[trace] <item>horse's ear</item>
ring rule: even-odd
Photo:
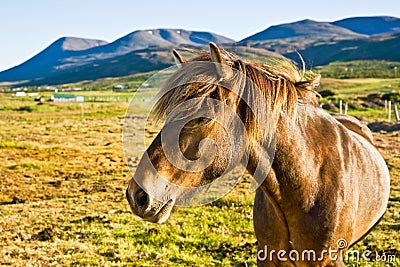
[[[178,66],[179,66],[184,63],[188,61],[182,56],[174,49],[172,51],[174,58],[175,61]]]
[[[311,82],[312,89],[314,90],[320,86],[321,75],[319,74],[315,76]]]
[[[218,64],[214,64],[216,65],[216,70],[221,80],[228,79],[232,77],[234,73],[233,72],[233,71],[222,56],[221,52],[219,48],[215,43],[211,42],[210,43],[210,49],[211,61]]]

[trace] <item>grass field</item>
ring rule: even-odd
[[[39,105],[28,98],[24,101],[7,97],[0,98],[0,194],[0,266],[255,266],[257,247],[252,222],[252,202],[255,194],[248,191],[249,177],[245,176],[238,187],[220,200],[201,207],[177,208],[170,219],[161,226],[144,222],[132,216],[125,198],[125,190],[131,175],[126,166],[122,149],[121,134],[124,114],[128,105],[127,101],[109,102],[51,104]],[[399,266],[400,260],[400,132],[374,134],[377,146],[387,162],[392,178],[391,194],[388,209],[382,222],[363,240],[354,248],[363,251],[367,249],[372,251],[371,258],[386,255],[396,255],[396,262],[347,261],[348,266]],[[135,117],[139,129],[145,120],[145,109],[138,107]],[[116,95],[110,91],[100,92],[99,96]],[[139,154],[131,160],[135,166],[138,162]],[[371,112],[362,113],[367,119]],[[93,95],[97,93],[90,92],[84,94]]]
[[[357,79],[342,79],[324,78],[321,82],[321,89],[331,89],[335,90],[339,93],[341,97],[346,98],[359,96],[364,97],[369,94],[381,92],[388,92],[395,91],[399,92],[400,86],[400,79],[385,79],[379,78]]]

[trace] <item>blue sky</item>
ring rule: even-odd
[[[238,40],[277,24],[292,22],[307,18],[322,21],[332,21],[348,17],[361,16],[386,15],[400,17],[400,0],[365,0],[361,1],[341,0],[330,1],[318,0],[276,0],[272,1],[262,0],[221,1],[215,0],[189,1],[175,0],[166,1],[133,0],[58,0],[14,0],[0,2],[0,71],[19,64],[33,56],[57,39],[64,36],[71,36],[100,39],[110,42],[135,30],[141,29],[164,28],[181,28],[191,30],[198,30],[211,31]]]

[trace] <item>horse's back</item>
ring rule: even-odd
[[[372,133],[369,128],[360,121],[355,118],[354,117],[342,114],[332,114],[332,115],[336,120],[342,124],[348,129],[362,136],[366,139],[372,144],[374,144],[373,140],[373,136]]]

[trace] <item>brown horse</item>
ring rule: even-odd
[[[150,222],[161,223],[168,219],[173,206],[182,198],[189,199],[196,193],[173,189],[174,185],[183,188],[196,188],[209,185],[224,173],[230,171],[242,156],[249,155],[245,167],[259,182],[254,203],[254,226],[259,248],[257,255],[258,266],[343,266],[343,253],[369,232],[384,214],[389,196],[389,173],[385,162],[372,143],[371,133],[354,119],[342,116],[336,119],[319,107],[314,89],[319,83],[319,76],[299,70],[286,62],[273,65],[246,62],[210,42],[210,52],[199,52],[195,58],[188,61],[174,51],[175,57],[181,66],[165,85],[155,109],[157,117],[166,115],[186,101],[195,100],[185,112],[177,113],[184,117],[203,110],[202,106],[207,99],[214,99],[230,107],[235,112],[220,114],[220,108],[208,105],[207,109],[220,116],[219,121],[203,115],[186,123],[178,134],[179,151],[191,162],[203,163],[211,157],[203,157],[204,151],[213,150],[212,160],[198,170],[185,170],[170,161],[163,148],[164,143],[173,142],[177,137],[170,133],[162,137],[162,132],[168,127],[174,128],[176,121],[168,121],[149,147],[139,164],[126,192],[127,198],[133,213]],[[227,131],[227,126],[236,127],[234,123],[229,124],[237,114],[244,126],[246,135],[239,134],[233,142]],[[275,154],[271,156],[266,147],[274,147]],[[214,140],[206,145],[202,144],[203,139]]]

